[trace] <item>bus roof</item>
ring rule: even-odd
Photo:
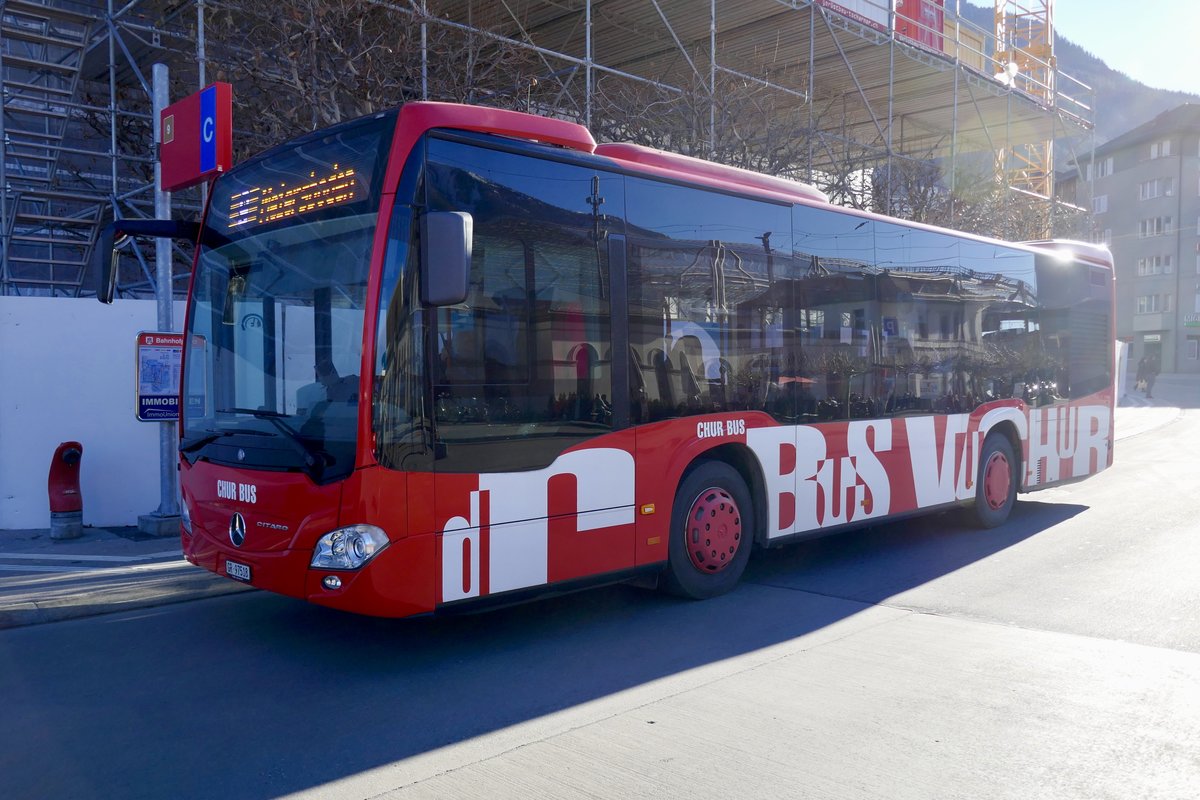
[[[795,199],[828,203],[828,196],[813,186],[800,182],[661,150],[630,143],[609,143],[596,146],[595,154],[613,159],[666,170],[678,175],[717,181],[724,184],[733,184],[739,187],[768,191]]]
[[[1103,245],[1071,240],[1058,239],[1046,240],[1027,241],[1021,243],[1037,249],[1065,253],[1098,266],[1113,267],[1113,258],[1108,248]]]

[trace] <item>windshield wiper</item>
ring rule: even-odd
[[[199,449],[219,438],[230,435],[230,431],[214,431],[210,430],[191,439],[181,440],[179,450],[183,453],[189,453]]]
[[[181,440],[179,450],[188,459],[189,463],[194,463],[199,456],[192,455],[217,439],[235,435],[273,436],[274,434],[265,431],[249,430],[217,430],[207,429],[205,432],[191,439]]]
[[[318,476],[326,464],[323,452],[307,444],[301,434],[282,420],[289,415],[280,412],[263,409],[255,409],[235,407],[217,409],[217,413],[239,413],[252,415],[256,418],[266,420],[282,433],[286,442],[303,458],[305,467]]]
[[[235,413],[246,414],[265,419],[283,417],[289,416],[287,414],[267,409],[259,409],[239,407],[226,407],[217,409],[217,413]]]

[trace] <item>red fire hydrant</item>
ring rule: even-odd
[[[82,497],[80,489],[79,476],[83,447],[80,442],[71,441],[62,443],[56,449],[50,467],[48,481],[48,490],[51,515],[50,535],[52,539],[68,539],[77,538],[82,535]]]

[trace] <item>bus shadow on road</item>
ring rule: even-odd
[[[1045,503],[1023,500],[1017,504],[1008,523],[994,530],[978,530],[965,521],[965,515],[953,511],[870,528],[782,547],[752,561],[744,580],[760,584],[815,593],[874,605],[993,555],[1072,518],[1087,509],[1083,506],[1061,503]]]
[[[971,565],[1033,537],[1082,512],[1083,506],[1023,501],[1006,525],[987,531],[968,529],[955,514],[915,519],[757,553],[742,586],[729,595],[705,602],[691,602],[628,586],[614,586],[473,615],[393,621],[358,617],[268,595],[209,604],[226,642],[225,668],[244,675],[269,669],[271,684],[304,701],[282,706],[269,701],[278,691],[247,697],[244,713],[259,721],[251,730],[202,730],[220,719],[188,721],[196,736],[221,735],[232,758],[221,776],[244,791],[272,772],[267,765],[283,759],[291,768],[260,788],[275,795],[310,788],[603,698],[651,682],[803,637],[850,618],[892,596]],[[342,743],[337,758],[296,763],[293,733],[320,719],[323,739]],[[271,651],[269,665],[251,660],[267,643]]]

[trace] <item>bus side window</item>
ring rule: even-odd
[[[611,318],[606,231],[623,222],[621,178],[581,166],[460,141],[432,138],[428,145],[429,208],[435,211],[465,211],[473,216],[474,238],[468,297],[463,305],[439,309],[434,340],[437,351],[433,372],[434,427],[439,447],[435,470],[453,472],[532,469],[547,466],[566,448],[611,430],[613,417]]]
[[[766,402],[766,373],[753,367],[757,359],[780,364],[795,337],[786,328],[785,315],[792,298],[790,207],[641,178],[626,180],[629,230],[629,313],[631,346],[648,372],[645,383],[647,421],[737,410],[763,410],[785,417],[784,405]]]
[[[800,422],[821,422],[876,416],[890,389],[878,364],[884,356],[879,309],[880,286],[886,282],[885,269],[879,265],[878,224],[869,219],[835,210],[796,206],[793,213],[794,254],[797,270],[795,282],[792,326],[800,335],[780,378],[781,386],[789,394],[794,414]]]

